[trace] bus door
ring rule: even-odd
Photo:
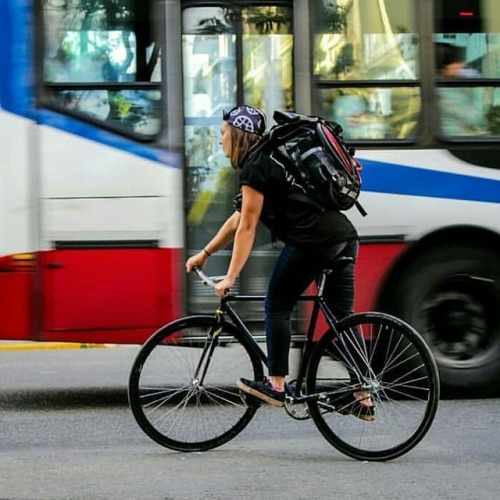
[[[295,109],[294,94],[293,60],[294,38],[293,28],[294,12],[292,2],[254,2],[256,3],[232,1],[209,7],[199,5],[199,2],[186,2],[182,14],[182,37],[184,108],[186,211],[187,256],[197,253],[210,240],[222,223],[232,212],[232,201],[238,190],[238,177],[219,146],[220,127],[223,111],[243,103],[262,109],[268,115],[268,126],[271,122],[274,109]],[[235,291],[264,294],[272,264],[280,248],[266,228],[259,228],[254,250]],[[213,310],[214,296],[212,290],[201,286],[194,280],[188,280],[187,309],[193,311]],[[219,252],[209,260],[206,270],[209,274],[225,274],[230,256],[230,248]],[[262,304],[248,304],[244,313],[248,319],[256,320],[262,310]]]

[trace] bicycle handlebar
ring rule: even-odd
[[[203,284],[209,286],[213,289],[214,289],[218,281],[222,281],[225,277],[226,276],[214,276],[210,277],[205,274],[199,267],[195,266],[194,265],[193,270],[197,275]],[[228,297],[231,290],[227,289],[225,290],[226,294],[226,297]]]
[[[194,268],[193,266],[193,270],[197,275],[200,279],[203,284],[212,287],[210,288],[215,288],[216,284],[214,280],[205,274],[199,267],[195,266]]]

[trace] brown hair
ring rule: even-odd
[[[235,127],[231,126],[231,150],[230,161],[233,168],[237,169],[241,168],[244,159],[251,148],[260,141],[262,137],[258,135],[244,131]]]

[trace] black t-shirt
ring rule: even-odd
[[[279,161],[275,161],[267,152],[257,151],[246,156],[240,174],[240,186],[246,185],[258,191],[264,195],[264,205],[260,219],[274,234],[280,240],[288,244],[297,245],[335,243],[357,239],[358,235],[356,230],[348,218],[342,213],[336,210],[321,211],[311,203],[296,199],[291,195],[302,192],[295,184],[293,178],[287,175],[285,169]]]

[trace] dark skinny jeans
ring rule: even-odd
[[[350,263],[337,271],[330,273],[327,277],[324,292],[325,300],[338,320],[352,313],[354,305],[354,276],[355,262],[358,250],[357,240],[323,247],[298,247],[286,245],[275,263],[270,279],[265,302],[266,324],[266,333],[269,375],[276,376],[286,376],[289,372],[289,355],[291,336],[290,317],[299,297],[314,280],[318,278],[322,270],[326,268],[340,255],[353,257],[354,262]]]

